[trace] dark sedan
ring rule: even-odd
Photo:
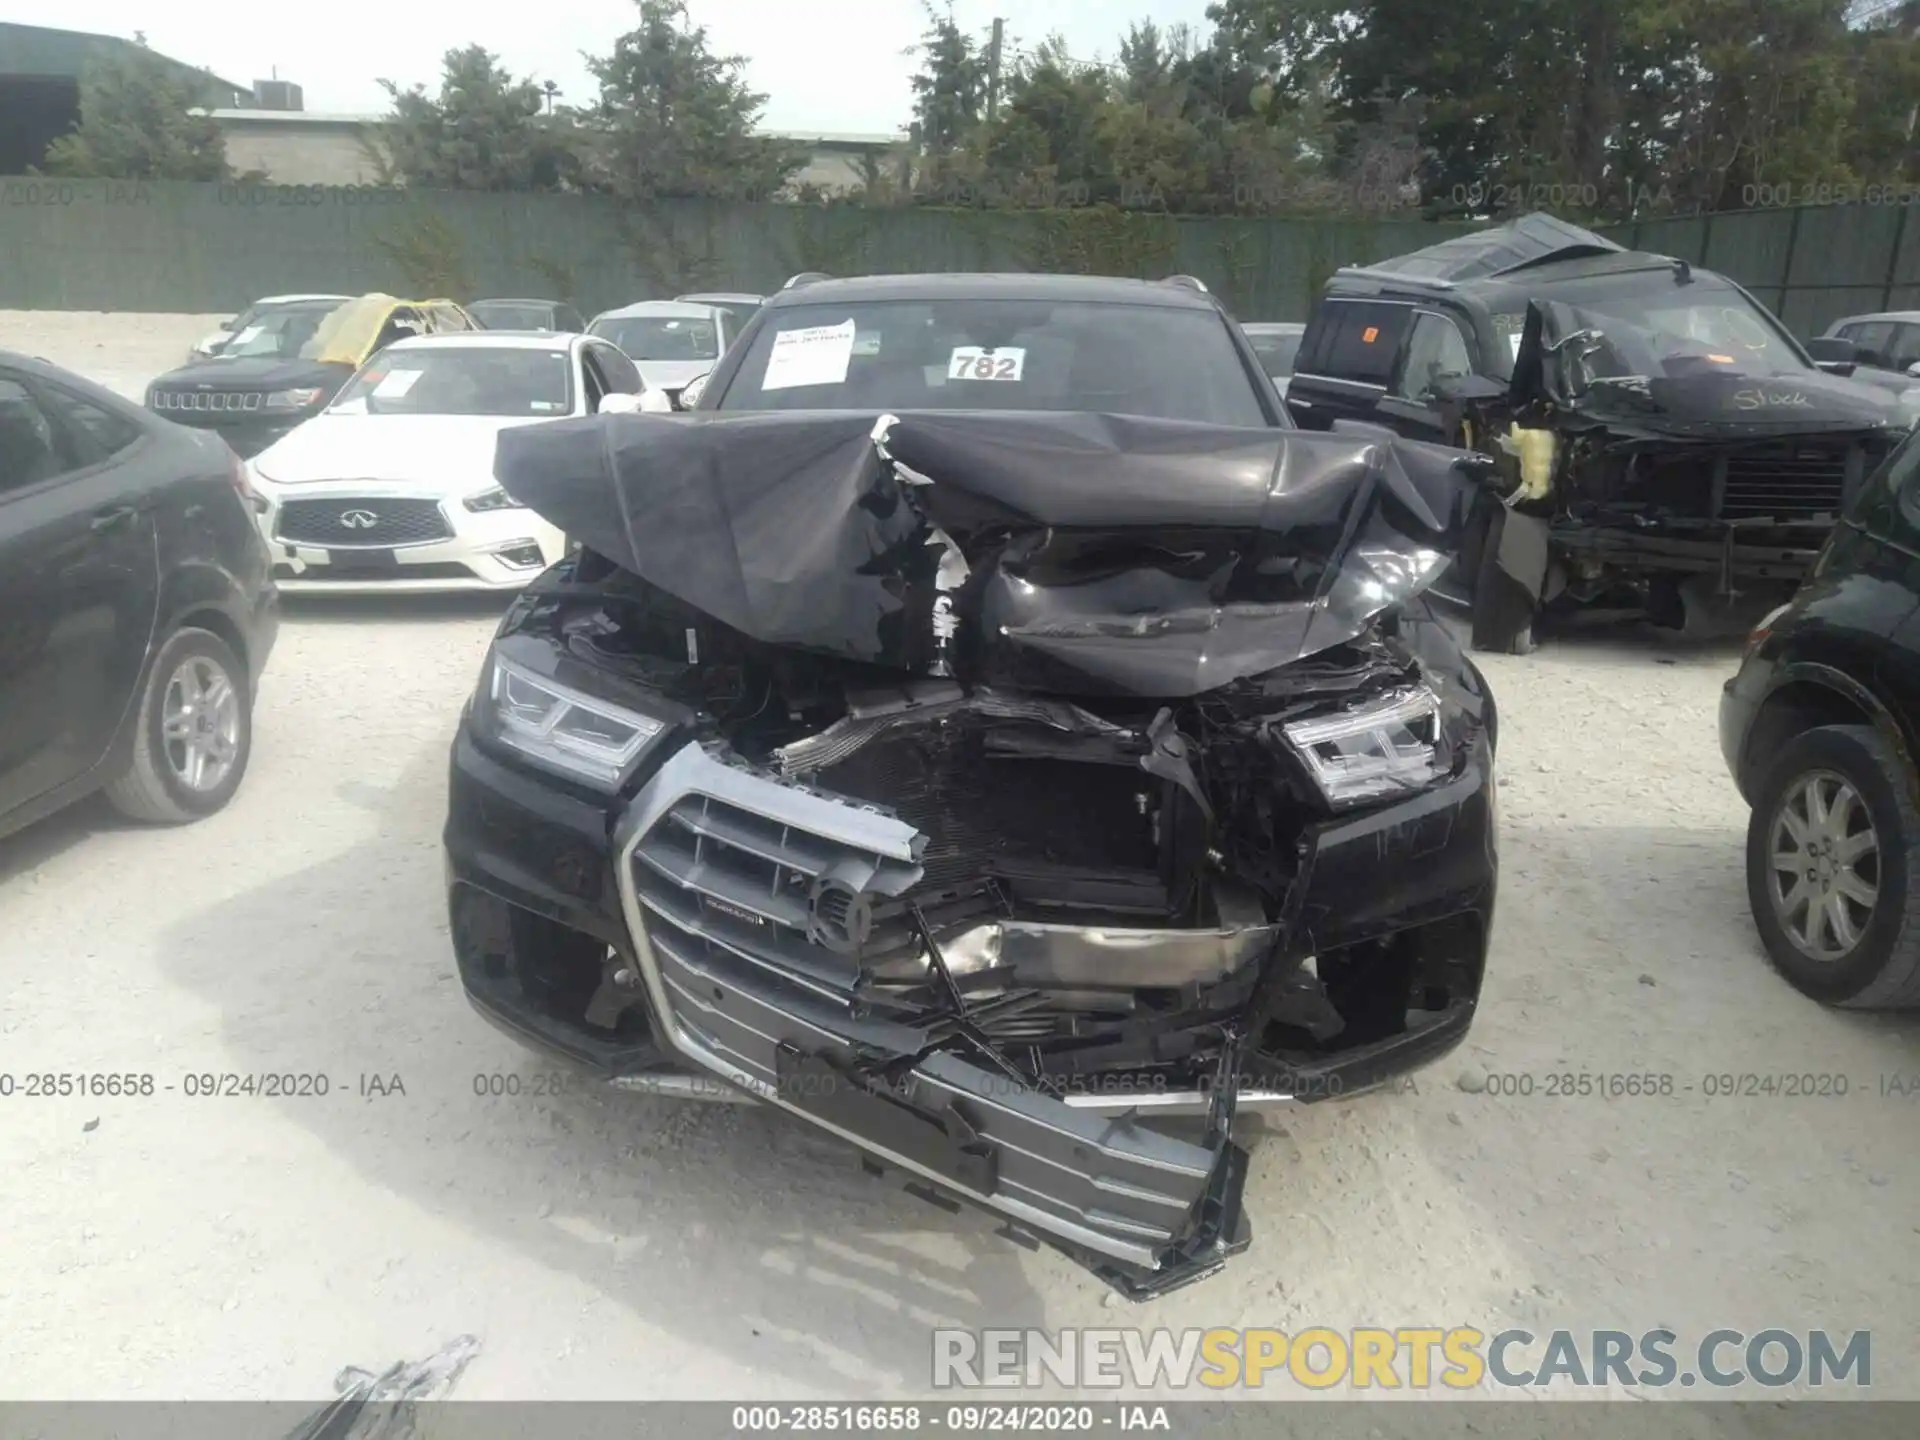
[[[188,821],[221,809],[241,784],[249,759],[254,696],[278,629],[278,600],[241,463],[219,436],[174,425],[71,373],[20,355],[0,351],[0,833],[10,832],[100,789],[131,818],[161,822]]]

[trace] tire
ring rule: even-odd
[[[157,653],[139,700],[132,759],[126,771],[103,787],[110,803],[130,820],[179,825],[214,813],[226,806],[244,777],[251,750],[251,698],[247,675],[231,647],[215,633],[197,628],[183,628],[172,635]],[[214,702],[205,713],[219,712],[212,730],[230,756],[218,780],[195,786],[183,772],[181,744],[170,744],[166,730],[169,710],[181,697],[175,684],[202,684],[217,676],[225,684],[232,703]]]
[[[1920,1006],[1920,893],[1920,818],[1904,763],[1882,735],[1869,725],[1815,727],[1794,737],[1777,754],[1756,786],[1746,848],[1747,887],[1756,928],[1775,968],[1800,992],[1825,1004],[1856,1009],[1902,1009]],[[1804,833],[1808,824],[1807,786],[1819,784],[1837,824],[1824,838],[1816,829],[1805,841],[1815,847],[1838,846],[1834,855],[1804,851],[1784,815],[1795,816]],[[1775,855],[1804,856],[1813,871],[1813,907],[1792,906],[1776,898],[1803,883],[1797,862],[1791,872],[1776,867]],[[1825,910],[1813,950],[1829,950],[1823,958],[1809,952],[1812,908]],[[1838,898],[1852,936],[1844,935],[1831,918]],[[1870,879],[1872,904],[1864,905],[1856,897]],[[1862,851],[1862,825],[1870,827],[1872,850]],[[1855,798],[1845,803],[1840,787],[1848,787]]]
[[[1497,654],[1528,655],[1534,650],[1533,629],[1536,608],[1533,599],[1501,569],[1498,562],[1501,536],[1505,525],[1505,506],[1496,507],[1491,513],[1479,547],[1472,588],[1472,646],[1477,650]]]

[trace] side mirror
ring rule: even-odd
[[[1852,341],[1837,337],[1820,337],[1807,341],[1806,346],[1807,352],[1819,368],[1840,375],[1849,375],[1861,360],[1859,347]]]
[[[637,401],[636,408],[640,413],[659,414],[671,414],[678,408],[665,391],[649,388],[632,397]]]
[[[229,317],[219,322],[219,330],[227,332],[232,332],[237,326],[239,317]]]
[[[1920,361],[1915,361],[1907,366],[1905,372],[1909,377],[1920,378]]]
[[[1431,392],[1437,400],[1465,405],[1478,401],[1494,401],[1504,398],[1507,393],[1507,386],[1488,378],[1475,374],[1450,374],[1437,377],[1432,383]]]
[[[676,409],[689,410],[695,407],[711,374],[710,370],[694,378],[679,393]]]
[[[638,413],[647,407],[643,404],[647,396],[621,392],[609,392],[601,398],[596,408],[596,414],[627,414]]]

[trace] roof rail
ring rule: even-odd
[[[1176,274],[1165,279],[1162,283],[1177,286],[1188,289],[1204,294],[1210,293],[1207,286],[1195,276],[1184,274]]]
[[[1383,270],[1368,266],[1342,266],[1334,273],[1338,276],[1358,276],[1393,283],[1410,283],[1442,290],[1455,288],[1454,281],[1407,272]]]
[[[789,278],[782,286],[783,290],[795,288],[819,281],[830,280],[832,276],[823,272],[801,272]]]

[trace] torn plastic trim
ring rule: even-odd
[[[1043,725],[1067,735],[1131,742],[1139,739],[1133,732],[1072,704],[1023,696],[1006,696],[985,685],[967,693],[953,682],[921,682],[882,692],[864,692],[848,696],[848,714],[818,733],[774,750],[772,757],[786,776],[812,774],[837,766],[892,730],[962,713]]]
[[[1235,1197],[1227,1228],[1244,1236],[1233,1174],[1245,1155],[1224,1136],[1204,1148],[1142,1128],[1132,1115],[1107,1120],[923,1044],[909,1027],[875,1025],[795,998],[791,991],[732,972],[718,985],[709,967],[656,945],[636,879],[641,846],[683,799],[716,793],[776,824],[800,824],[845,844],[912,855],[921,839],[911,828],[874,810],[834,803],[769,777],[752,775],[690,743],[673,755],[635,797],[615,829],[615,885],[664,1050],[847,1141],[879,1160],[1001,1215],[1082,1260],[1151,1285],[1191,1270],[1187,1244],[1222,1221],[1217,1196]],[[1233,1102],[1215,1094],[1210,1115]]]

